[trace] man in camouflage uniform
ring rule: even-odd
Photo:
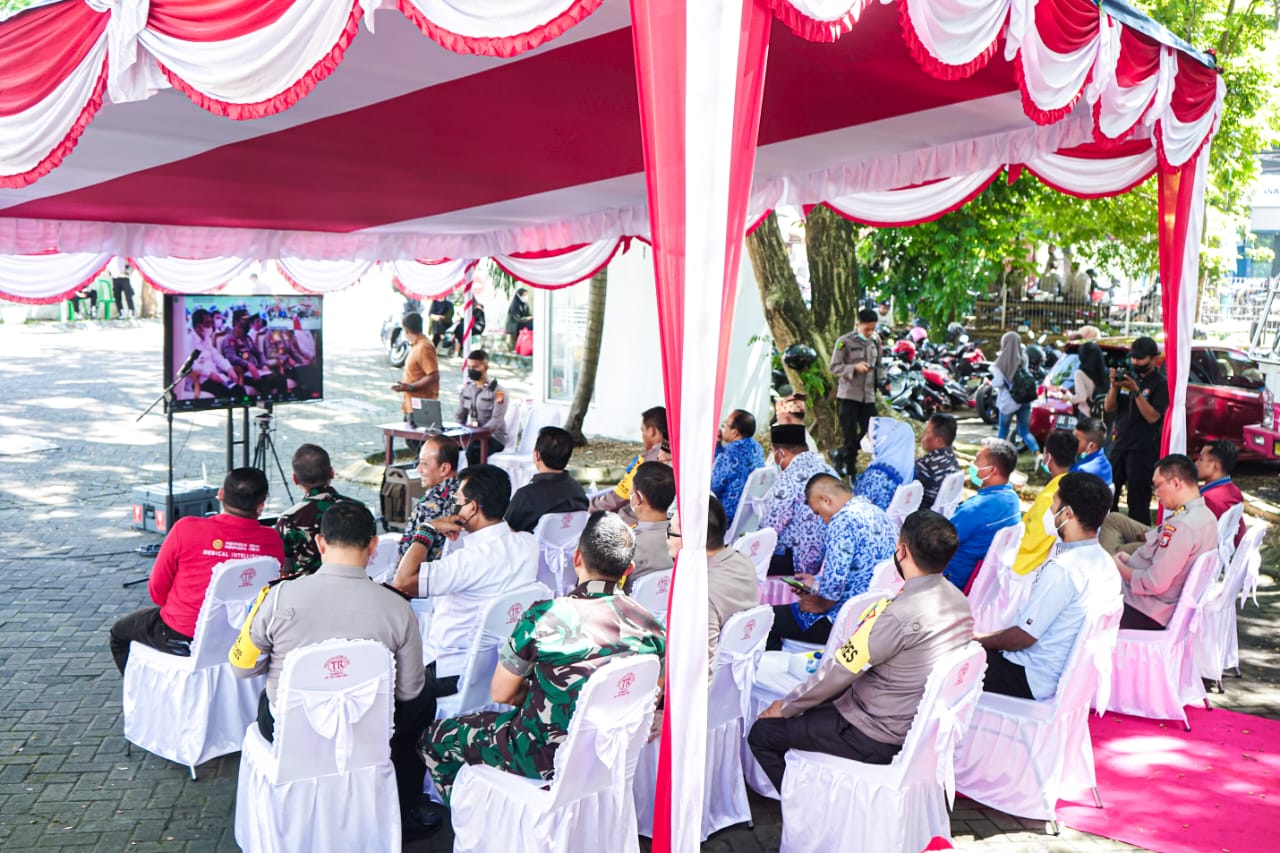
[[[443,554],[444,538],[434,534],[428,523],[456,513],[455,497],[458,487],[457,469],[461,448],[454,439],[441,435],[432,435],[424,441],[419,453],[418,470],[425,493],[415,506],[398,546],[401,562],[407,557],[416,563],[439,560]]]
[[[488,372],[489,360],[486,350],[478,349],[469,353],[466,365],[468,379],[459,391],[459,400],[454,419],[465,425],[472,425],[489,429],[491,434],[483,438],[474,438],[466,445],[467,464],[474,465],[481,461],[481,447],[486,446],[485,457],[505,449],[508,439],[505,430],[505,424],[508,401],[507,392],[496,379],[490,380]]]
[[[314,573],[322,563],[314,537],[320,531],[321,519],[328,508],[337,502],[351,499],[341,495],[331,485],[334,474],[329,455],[318,445],[307,443],[298,448],[292,458],[293,480],[305,493],[301,501],[288,509],[277,518],[276,527],[284,543],[285,560],[280,573],[282,578]]]
[[[618,582],[633,562],[634,542],[630,529],[614,514],[596,510],[588,520],[572,562],[580,584],[566,596],[535,604],[522,615],[507,643],[501,649],[492,688],[494,698],[517,706],[512,711],[475,713],[439,721],[426,729],[418,748],[442,797],[448,802],[454,780],[463,764],[485,764],[533,778],[550,779],[557,747],[565,740],[578,695],[592,673],[616,655],[665,654],[664,628],[649,612],[620,591]]]

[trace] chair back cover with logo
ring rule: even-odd
[[[880,562],[874,569],[872,578],[869,584],[869,590],[876,590],[895,595],[904,587],[904,581],[901,575],[899,574],[892,558]]]
[[[751,721],[751,693],[759,661],[764,652],[764,645],[773,623],[772,607],[759,606],[733,614],[723,625],[709,685],[704,797],[701,828],[701,840],[723,828],[752,820],[743,773],[742,757],[746,731]],[[644,744],[633,785],[640,834],[652,838],[655,793],[657,781],[659,741]]]
[[[782,790],[783,829],[781,851],[883,851],[887,853],[920,853],[936,835],[950,840],[951,823],[948,808],[954,796],[953,758],[958,742],[962,739],[979,697],[986,665],[985,651],[975,641],[942,657],[933,667],[913,722],[900,752],[889,765],[866,764],[828,754],[796,750],[787,751]]]
[[[1243,516],[1244,506],[1242,502],[1229,507],[1218,520],[1218,534],[1220,558],[1222,567],[1229,567],[1236,549],[1235,538],[1239,530]]]
[[[509,431],[507,449],[488,457],[488,463],[503,468],[510,476],[512,493],[529,482],[536,470],[534,466],[532,455],[538,434],[543,427],[560,425],[562,414],[560,407],[546,405],[532,407],[517,444],[515,431]]]
[[[1088,716],[1103,678],[1110,679],[1111,660],[1123,607],[1119,596],[1106,608],[1087,613],[1052,698],[1038,701],[982,692],[972,720],[956,754],[956,788],[967,797],[1012,815],[1055,822],[1057,800],[1097,787]]]
[[[452,792],[451,807],[455,853],[490,851],[497,853],[572,853],[587,850],[628,852],[639,850],[632,784],[640,751],[647,738],[653,716],[660,665],[656,655],[631,655],[607,662],[592,674],[580,693],[565,741],[559,747],[554,758],[554,777],[549,786],[542,779],[528,779],[485,765],[466,765],[460,771]]]
[[[635,581],[629,595],[664,624],[669,602],[670,589],[673,575],[672,569],[648,574]]]
[[[1216,681],[1221,691],[1223,671],[1238,666],[1238,634],[1236,604],[1238,598],[1243,602],[1249,584],[1256,584],[1261,562],[1261,542],[1266,529],[1263,524],[1248,526],[1244,537],[1234,553],[1221,579],[1212,585],[1209,596],[1201,615],[1200,631],[1194,637],[1196,662],[1201,677]]]
[[[1137,630],[1119,630],[1112,674],[1110,710],[1130,715],[1155,719],[1181,720],[1189,732],[1190,728],[1184,705],[1207,700],[1194,656],[1194,636],[1198,631],[1202,608],[1207,599],[1218,568],[1219,553],[1216,549],[1199,555],[1192,563],[1170,622],[1163,631]]]
[[[589,516],[585,511],[544,515],[538,522],[534,530],[534,534],[539,550],[538,581],[544,584],[557,595],[564,595],[577,585],[572,563],[573,554]]]
[[[746,736],[751,724],[769,704],[784,697],[808,677],[805,654],[792,654],[785,651],[765,651],[759,660],[754,683],[750,691],[750,705],[747,709],[742,742],[742,764],[747,783],[752,789],[762,796],[779,799],[779,794],[752,754],[746,742]],[[868,606],[883,598],[890,598],[897,593],[884,590],[872,590],[849,599],[840,609],[823,650],[824,657],[832,655],[852,634],[859,619]]]
[[[245,726],[256,719],[258,697],[265,684],[265,676],[239,680],[229,666],[227,655],[260,589],[279,576],[279,564],[274,558],[262,557],[228,561],[215,565],[198,617],[189,657],[176,656],[133,642],[121,689],[125,739],[150,752],[192,768],[212,758],[239,751]]]
[[[751,559],[755,567],[758,582],[763,583],[767,579],[769,566],[777,544],[777,533],[771,528],[762,528],[747,534],[731,542],[734,548]]]
[[[486,710],[504,710],[510,707],[492,701],[490,690],[491,682],[498,663],[500,647],[509,638],[524,612],[535,603],[553,598],[551,590],[541,583],[533,583],[497,596],[487,606],[482,624],[474,636],[466,657],[456,693],[437,699],[437,719]]]
[[[399,850],[400,820],[396,783],[389,748],[393,719],[394,661],[390,650],[373,640],[331,640],[296,649],[286,657],[276,697],[274,743],[267,743],[253,722],[245,732],[237,786],[235,838],[246,853],[302,851],[332,853],[355,850]]]
[[[903,484],[898,487],[886,512],[892,522],[900,530],[905,519],[909,515],[919,509],[923,495],[923,485],[918,481],[914,480]]]
[[[366,571],[370,578],[378,583],[387,583],[394,577],[399,561],[399,544],[401,533],[383,533],[378,538],[378,545],[373,557],[367,566]]]
[[[950,519],[963,496],[965,473],[962,469],[947,475],[940,485],[938,493],[932,506],[933,510]]]
[[[975,622],[975,633],[995,631],[1009,626],[1028,597],[1034,584],[1035,572],[1019,575],[1012,571],[1026,526],[1020,523],[997,531],[979,569],[975,574],[968,596]]]
[[[758,529],[766,513],[771,492],[780,470],[777,466],[767,465],[752,471],[743,487],[738,508],[726,537],[726,543],[735,543],[737,539]]]

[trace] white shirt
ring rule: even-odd
[[[1036,638],[1036,643],[1022,650],[1002,652],[1008,660],[1024,667],[1029,688],[1037,700],[1051,698],[1056,692],[1058,683],[1087,614],[1119,608],[1122,598],[1121,582],[1113,561],[1100,546],[1096,538],[1055,545],[1050,557],[1037,572],[1029,598],[1019,613],[1015,625]]]
[[[436,676],[442,678],[461,674],[467,652],[476,633],[481,628],[485,608],[493,598],[503,593],[536,582],[538,553],[535,537],[530,533],[513,531],[504,521],[483,529],[468,533],[461,542],[461,547],[437,561],[424,563],[420,569],[418,597],[434,599],[431,622],[424,648],[424,660],[436,662]]]

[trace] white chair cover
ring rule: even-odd
[[[1218,568],[1218,553],[1216,549],[1198,556],[1190,568],[1171,620],[1163,631],[1137,630],[1119,630],[1113,670],[1110,709],[1120,713],[1149,718],[1181,720],[1189,732],[1190,728],[1183,706],[1207,699],[1194,658],[1193,639],[1198,631],[1202,611]]]
[[[639,850],[635,809],[631,788],[639,754],[651,726],[660,669],[657,656],[636,654],[608,662],[593,673],[579,695],[567,736],[556,752],[554,779],[550,784],[517,776],[489,766],[469,765],[462,767],[452,791],[451,806],[455,853],[494,851],[501,853],[567,853],[590,849],[623,853]]]
[[[752,820],[743,773],[742,749],[750,717],[751,693],[757,669],[773,620],[772,608],[759,606],[732,615],[724,624],[709,685],[705,780],[701,830],[702,840],[722,828]],[[635,801],[640,835],[652,837],[660,742],[651,740],[642,750],[634,782]]]
[[[152,753],[190,768],[194,779],[196,766],[215,757],[239,751],[245,726],[256,719],[258,697],[265,684],[265,676],[248,679],[236,678],[226,657],[260,589],[279,576],[279,564],[273,557],[226,561],[215,566],[197,621],[190,657],[178,657],[135,642],[131,644],[121,692],[125,739]]]
[[[635,581],[629,595],[656,617],[660,621],[665,624],[665,617],[667,613],[673,570],[666,570],[647,574]]]
[[[1238,634],[1236,604],[1238,598],[1242,606],[1250,583],[1256,585],[1261,561],[1261,545],[1266,526],[1259,524],[1249,526],[1220,581],[1213,585],[1201,615],[1200,631],[1194,637],[1195,659],[1201,677],[1215,681],[1222,691],[1222,675],[1225,670],[1238,667]]]
[[[1244,506],[1242,502],[1229,507],[1218,520],[1218,534],[1220,558],[1221,567],[1230,567],[1236,548],[1235,539],[1243,516]]]
[[[297,649],[287,656],[278,689],[274,744],[265,741],[254,722],[246,729],[237,787],[235,837],[246,853],[290,853],[304,850],[319,853],[344,853],[357,850],[400,850],[400,818],[395,777],[389,750],[393,715],[394,661],[388,648],[372,640],[332,640]]]
[[[961,470],[947,475],[940,485],[938,494],[931,509],[950,519],[963,496],[965,472]]]
[[[458,683],[458,693],[437,699],[437,719],[484,710],[507,710],[510,706],[492,702],[490,690],[491,682],[497,666],[500,647],[508,639],[523,613],[536,602],[554,598],[552,591],[540,583],[534,583],[496,596],[487,607],[482,624],[472,639]]]
[[[967,728],[979,696],[986,666],[985,651],[974,641],[940,659],[934,667],[902,750],[889,765],[865,764],[826,754],[796,750],[788,751],[782,794],[783,829],[781,851],[818,851],[857,850],[914,853],[923,850],[936,835],[950,840],[951,824],[948,808],[954,797],[953,758],[957,745]]]
[[[773,528],[763,528],[746,534],[732,542],[734,548],[751,559],[755,567],[758,582],[762,583],[767,579],[769,566],[777,544],[777,535]]]
[[[997,531],[967,594],[974,617],[974,633],[983,633],[1002,629],[1012,624],[1018,612],[1027,599],[1034,584],[1035,572],[1020,576],[1012,571],[1026,526],[1021,523]]]
[[[746,734],[750,726],[763,710],[774,701],[781,699],[808,677],[803,653],[795,654],[784,651],[765,651],[757,666],[756,677],[750,693],[750,704],[746,711],[742,744],[742,764],[747,783],[757,794],[779,800],[779,794],[752,754],[746,742]],[[823,648],[824,657],[830,655],[852,635],[856,622],[868,606],[882,598],[891,597],[893,593],[883,590],[873,590],[850,599],[840,609],[827,642]]]
[[[773,486],[779,474],[779,470],[776,466],[768,465],[752,471],[744,485],[737,510],[726,537],[726,543],[735,543],[739,537],[757,530],[765,516]]]
[[[589,516],[586,511],[546,515],[541,518],[534,530],[539,550],[538,581],[558,595],[564,595],[578,584],[572,566],[572,557]]]
[[[366,571],[370,578],[378,583],[387,583],[394,577],[399,561],[399,542],[401,537],[401,533],[384,533],[379,536],[377,550],[367,566]]]
[[[869,586],[869,590],[879,590],[895,596],[904,587],[904,580],[897,570],[892,558],[883,561],[875,567]]]
[[[975,800],[1015,816],[1056,822],[1056,802],[1063,797],[1096,788],[1096,775],[1087,715],[1104,678],[1108,681],[1119,623],[1124,608],[1119,595],[1108,609],[1087,614],[1052,698],[1036,701],[983,692],[968,730],[956,754],[956,784],[958,791]]]
[[[909,515],[919,509],[923,495],[923,485],[918,481],[914,480],[903,484],[898,487],[886,512],[892,522],[900,530],[905,519]]]
[[[508,447],[515,445],[514,450],[504,450],[488,457],[488,463],[503,468],[510,476],[512,492],[527,484],[536,472],[532,456],[538,433],[545,426],[561,426],[562,411],[559,407],[548,405],[541,405],[532,407],[517,444],[514,431],[508,432]]]

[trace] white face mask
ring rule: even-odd
[[[1051,506],[1045,509],[1043,517],[1044,530],[1047,536],[1056,540],[1061,540],[1061,528],[1058,527],[1057,518],[1067,507],[1063,507],[1055,514]]]

